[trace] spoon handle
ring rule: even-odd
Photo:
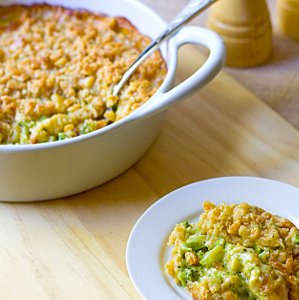
[[[146,49],[140,54],[136,60],[123,75],[121,79],[118,84],[114,86],[113,91],[113,95],[117,96],[122,87],[126,83],[133,73],[142,62],[159,47],[161,43],[168,39],[172,36],[183,26],[188,23],[199,14],[209,7],[218,0],[191,0],[174,19],[170,22],[166,28]]]
[[[180,12],[168,25],[165,31],[158,37],[156,42],[162,42],[166,39],[170,37],[174,34],[184,25],[185,25],[206,9],[212,4],[218,0],[191,0]]]

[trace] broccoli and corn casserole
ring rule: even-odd
[[[156,52],[141,65],[122,90],[118,97],[112,96],[112,88],[120,79],[122,75],[146,46],[150,43],[150,39],[144,36],[127,20],[121,17],[110,17],[80,10],[74,10],[45,4],[29,6],[16,5],[0,8],[0,144],[31,144],[66,139],[87,133],[103,127],[128,115],[149,99],[157,90],[161,84],[166,74],[166,66],[160,53]]]
[[[176,225],[169,238],[168,245],[174,245],[171,259],[165,266],[166,272],[174,278],[176,283],[186,288],[192,295],[194,299],[202,300],[215,299],[222,299],[226,300],[237,299],[299,300],[299,233],[295,225],[285,219],[271,214],[259,208],[245,203],[228,205],[224,204],[216,206],[209,202],[204,202],[204,212],[199,218],[198,223],[194,224],[183,222]]]

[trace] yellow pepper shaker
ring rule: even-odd
[[[299,39],[299,0],[278,0],[277,3],[277,15],[278,25],[280,29],[282,32],[290,37]]]
[[[207,26],[221,35],[226,45],[227,51],[227,60],[226,65],[234,67],[250,67],[262,64],[269,58],[272,48],[272,31],[268,8],[265,0],[221,0],[211,7],[207,22]]]

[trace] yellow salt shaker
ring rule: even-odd
[[[282,32],[290,37],[299,39],[299,0],[278,0],[277,3],[277,15],[278,25],[280,29]]]
[[[222,0],[211,7],[207,22],[207,26],[221,35],[226,45],[227,51],[227,60],[226,65],[234,67],[250,67],[262,64],[269,58],[272,48],[272,31],[268,8],[265,0]]]

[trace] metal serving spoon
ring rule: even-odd
[[[112,93],[115,96],[117,96],[124,85],[128,80],[140,64],[161,45],[164,41],[168,39],[172,36],[183,26],[188,23],[199,14],[209,7],[209,6],[218,1],[219,0],[191,0],[181,11],[168,25],[166,29],[143,51],[135,61],[123,75],[121,79],[114,87]]]

